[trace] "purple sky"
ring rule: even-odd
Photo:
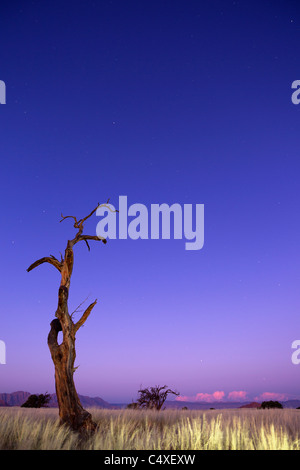
[[[117,403],[134,399],[140,386],[168,385],[190,399],[251,399],[272,396],[281,398],[300,397],[299,381],[300,367],[291,363],[291,343],[300,337],[299,183],[300,157],[300,107],[291,102],[291,83],[299,78],[300,5],[291,1],[154,1],[150,2],[90,1],[0,2],[0,77],[7,85],[7,104],[0,107],[1,163],[1,318],[0,339],[6,342],[8,364],[0,366],[0,391],[54,392],[54,372],[47,342],[50,321],[54,318],[60,277],[54,268],[46,264],[28,274],[25,269],[35,260],[51,254],[58,256],[74,233],[71,221],[59,222],[61,213],[82,217],[108,198],[117,208],[119,195],[128,196],[128,204],[205,204],[205,247],[200,251],[185,251],[184,240],[110,240],[106,246],[94,242],[89,253],[84,244],[75,246],[75,264],[70,294],[70,312],[85,298],[99,302],[78,336],[75,380],[78,392]],[[86,232],[94,235],[99,218],[91,218]]]

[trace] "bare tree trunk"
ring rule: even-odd
[[[75,347],[75,335],[72,326],[65,331],[65,338],[59,346],[57,339],[58,334],[62,329],[59,319],[54,319],[51,323],[51,329],[48,336],[48,344],[55,369],[55,383],[56,393],[59,409],[59,413],[61,424],[67,424],[75,431],[84,432],[92,432],[96,429],[96,425],[92,420],[91,414],[84,410],[81,404],[74,384],[73,375],[75,371],[74,365],[76,356]]]
[[[61,262],[53,256],[41,258],[31,265],[26,271],[30,271],[41,264],[47,262],[54,266],[61,273],[61,282],[58,294],[58,305],[56,313],[56,318],[51,323],[51,328],[48,337],[48,344],[55,369],[55,385],[61,423],[70,426],[74,431],[85,432],[93,432],[96,428],[96,424],[93,422],[91,414],[84,410],[80,402],[75,386],[73,376],[75,369],[74,365],[76,356],[75,345],[75,337],[76,333],[86,320],[97,302],[97,299],[86,309],[79,320],[75,324],[68,310],[68,298],[74,258],[73,250],[73,246],[80,241],[85,241],[89,250],[90,249],[88,241],[92,240],[99,241],[106,243],[105,239],[95,236],[83,235],[83,224],[96,211],[97,207],[88,216],[77,221],[76,217],[70,216],[62,217],[62,221],[68,218],[73,218],[75,222],[73,226],[79,230],[73,240],[68,240],[64,258],[61,255]],[[63,338],[62,343],[58,345],[58,333],[62,330]]]

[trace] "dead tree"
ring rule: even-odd
[[[96,429],[96,425],[93,421],[90,413],[83,409],[76,390],[73,378],[75,370],[74,364],[76,355],[75,346],[75,336],[80,327],[84,324],[97,302],[97,299],[87,307],[79,320],[74,324],[72,314],[69,314],[68,307],[68,299],[74,259],[73,248],[78,242],[84,241],[90,251],[89,241],[100,241],[106,244],[106,239],[101,237],[83,234],[84,226],[85,222],[93,215],[99,206],[99,203],[96,208],[87,216],[79,220],[73,216],[62,216],[61,222],[68,218],[74,219],[74,227],[78,230],[75,236],[72,240],[68,240],[64,254],[60,261],[52,255],[40,259],[31,264],[27,270],[28,272],[32,270],[45,262],[49,263],[57,269],[61,276],[61,281],[58,293],[58,306],[55,314],[56,318],[50,324],[51,328],[48,337],[48,344],[55,369],[55,385],[61,423],[66,424],[73,430],[81,432],[91,432]],[[58,345],[58,333],[62,330],[63,338],[62,343]],[[106,208],[111,209],[105,204],[103,204]]]
[[[142,389],[141,388],[138,392],[140,395],[137,401],[137,406],[140,408],[152,409],[157,410],[161,410],[169,394],[173,394],[174,395],[179,396],[179,392],[168,389],[166,384],[163,386],[158,386]]]

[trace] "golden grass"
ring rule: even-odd
[[[89,410],[98,425],[96,433],[88,440],[84,442],[80,441],[77,435],[65,427],[59,426],[58,409],[27,409],[14,407],[14,408],[0,408],[0,449],[57,450],[80,449],[109,450],[300,450],[300,411],[287,409],[281,410],[217,410],[195,411],[168,410],[163,412],[130,410],[103,410],[97,409]]]

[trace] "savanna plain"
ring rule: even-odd
[[[261,410],[251,409],[207,410],[165,410],[160,412],[148,410],[119,410],[89,409],[97,426],[96,432],[90,437],[84,440],[80,439],[76,433],[59,424],[58,409],[54,408],[28,409],[16,407],[7,408],[3,407],[0,411],[0,450],[300,450],[300,410],[290,409]]]

